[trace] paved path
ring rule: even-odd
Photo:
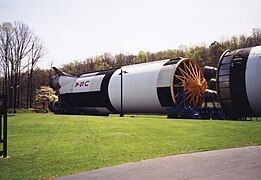
[[[195,153],[169,156],[167,157],[157,158],[130,163],[118,165],[115,166],[88,171],[72,175],[56,178],[56,180],[86,180],[90,179],[97,180],[147,180],[145,179],[154,180],[164,180],[168,179],[175,180],[173,179],[183,180],[187,179],[210,180],[216,179],[239,180],[261,180],[261,146],[252,146],[248,147],[211,151]]]

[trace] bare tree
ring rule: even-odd
[[[27,98],[27,108],[30,107],[32,107],[33,95],[32,90],[33,92],[33,75],[35,66],[39,59],[43,57],[45,53],[45,49],[44,48],[43,43],[38,37],[34,37],[31,44],[31,50],[28,57],[28,75]]]
[[[11,63],[11,79],[12,77],[11,84],[11,89],[13,89],[13,105],[14,113],[16,113],[16,108],[18,104],[19,106],[19,102],[17,97],[19,93],[18,89],[20,86],[19,82],[20,78],[20,75],[23,62],[22,62],[31,50],[31,44],[33,36],[28,26],[21,22],[15,22],[14,25],[14,37],[12,42],[11,40],[11,45],[12,47],[10,63]]]
[[[39,38],[34,35],[27,25],[22,22],[14,22],[13,24],[9,23],[3,23],[0,27],[0,64],[3,72],[4,78],[3,83],[3,92],[8,94],[9,100],[9,108],[13,107],[15,113],[16,111],[16,107],[19,107],[20,103],[19,102],[21,93],[19,93],[21,85],[20,78],[21,80],[21,74],[26,70],[28,70],[28,74],[30,75],[30,79],[33,74],[33,70],[37,62],[44,54],[43,47],[43,43],[39,39]],[[30,87],[32,83],[28,79],[29,87]]]
[[[4,75],[3,82],[3,87],[2,91],[3,93],[8,95],[8,97],[12,97],[12,90],[10,93],[9,89],[11,80],[11,72],[10,63],[12,56],[11,58],[12,52],[11,54],[12,49],[11,42],[13,39],[14,29],[12,24],[10,23],[2,23],[4,24],[0,25],[0,64],[2,69],[3,77]],[[12,103],[12,99],[9,99],[9,105],[13,104]]]

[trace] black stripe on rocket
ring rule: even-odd
[[[251,49],[252,48],[244,48],[246,49],[241,49],[227,53],[222,57],[219,63],[219,67],[217,77],[218,75],[218,84],[217,84],[219,91],[219,96],[221,101],[222,107],[224,107],[225,112],[231,116],[235,117],[245,115],[252,115],[253,113],[251,108],[247,97],[245,77],[246,75],[246,68],[247,62]]]
[[[171,107],[175,106],[175,104],[172,98],[171,92],[171,88],[169,87],[158,87],[157,89],[157,93],[159,101],[162,107]]]
[[[103,99],[103,104],[104,102],[105,108],[106,106],[108,110],[114,113],[119,113],[113,106],[110,100],[109,95],[108,86],[109,88],[109,82],[114,72],[118,69],[120,68],[114,68],[116,69],[112,69],[107,71],[100,72],[96,75],[100,75],[105,74],[105,78],[104,76],[101,86],[101,95]]]
[[[101,86],[101,91],[86,92],[74,93],[65,94],[61,94],[61,98],[72,107],[104,107],[108,109],[110,111],[114,113],[117,113],[117,111],[112,105],[109,99],[108,88],[109,82],[113,73],[118,69],[109,69],[111,70],[103,71],[102,71],[96,74],[96,76],[105,74],[105,76],[102,81]]]
[[[162,107],[174,107],[175,105],[175,104],[172,97],[171,87],[157,87],[157,93],[159,101]],[[176,64],[182,59],[180,58],[174,58],[176,59],[171,59],[164,64],[163,66],[166,66]]]

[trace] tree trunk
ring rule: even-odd
[[[19,74],[15,73],[14,86],[13,87],[14,91],[13,100],[13,113],[16,113],[17,103],[17,91],[18,79],[18,75]]]
[[[17,89],[17,102],[16,106],[19,110],[20,106],[20,101],[21,103],[20,98],[21,88],[20,84],[20,80],[21,76],[19,71],[17,82],[17,87],[16,85]]]
[[[30,80],[29,82],[30,76],[29,70],[28,68],[27,82],[27,88],[26,101],[26,107],[29,108],[30,92],[29,93],[30,90]]]
[[[29,107],[32,108],[33,100],[33,92],[32,94],[33,85],[32,80],[33,82],[33,67],[30,71],[30,76],[29,80],[30,84],[30,89],[29,93],[30,97],[30,101],[28,102],[30,102]]]

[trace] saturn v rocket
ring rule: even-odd
[[[101,71],[86,73],[79,76],[73,76],[62,72],[55,68],[56,74],[51,81],[51,87],[54,88],[59,96],[59,100],[50,106],[51,111],[58,113],[88,114],[107,115],[113,113],[158,113],[162,114],[167,113],[166,109],[169,107],[178,107],[184,102],[188,108],[200,108],[204,100],[204,94],[208,86],[200,67],[194,60],[187,58],[177,58],[125,66]],[[228,117],[249,116],[261,116],[261,46],[230,51],[225,51],[220,58],[216,73],[213,75],[216,80],[215,89],[222,108]],[[180,101],[180,93],[183,94],[185,102]]]
[[[118,68],[83,74],[79,77],[70,75],[60,72],[56,69],[56,75],[52,78],[51,85],[59,93],[59,101],[53,104],[51,110],[55,112],[65,113],[88,114],[100,114],[121,113],[122,111],[125,113],[166,113],[166,108],[175,106],[178,102],[179,90],[181,87],[185,87],[184,92],[186,95],[186,103],[192,107],[200,106],[203,101],[203,95],[207,85],[202,72],[200,68],[196,62],[190,59],[184,58],[178,58],[174,59],[170,59],[126,66]]]

